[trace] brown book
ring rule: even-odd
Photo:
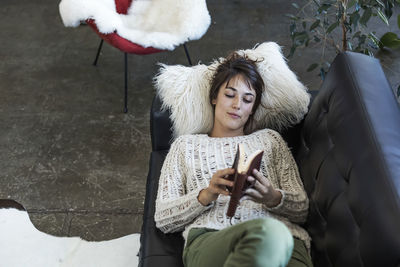
[[[231,196],[227,212],[227,217],[233,217],[240,199],[244,194],[247,189],[253,185],[247,181],[247,177],[253,175],[252,173],[254,169],[260,170],[260,168],[263,152],[262,150],[256,150],[250,155],[246,158],[243,144],[239,144],[238,147],[235,158],[232,168],[235,169],[235,173],[226,178],[234,182],[233,187],[228,187],[228,189],[231,193]]]

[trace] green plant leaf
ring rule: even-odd
[[[360,17],[359,12],[355,12],[351,14],[350,15],[350,25],[353,25],[354,29],[355,30],[358,24]]]
[[[333,31],[337,26],[338,28],[339,22],[339,21],[336,22],[330,25],[326,31],[327,35],[328,34]]]
[[[307,72],[310,72],[319,66],[319,65],[320,64],[314,63],[312,64],[308,67]]]
[[[321,7],[320,6],[319,0],[318,1],[314,0],[313,1],[317,7]],[[399,1],[400,1],[400,0],[397,0]]]
[[[306,31],[302,31],[304,32],[296,32],[294,35],[293,42],[294,42],[296,46],[306,45],[307,46],[309,38],[309,37]]]
[[[290,33],[292,37],[296,32],[296,23],[294,22],[290,24]]]
[[[343,5],[344,4],[339,4],[336,14],[336,18],[338,19],[342,17],[343,15],[344,10]]]
[[[359,3],[357,1],[355,8],[356,11],[358,12],[360,9],[361,8]]]
[[[351,0],[348,4],[348,8],[347,6],[348,9],[352,7],[356,4],[356,0]]]
[[[353,29],[352,29],[350,24],[348,22],[344,22],[344,26],[345,26],[347,32],[352,33]]]
[[[361,47],[364,45],[367,37],[365,34],[361,34],[358,38],[358,46]]]
[[[400,13],[397,18],[398,29],[399,28],[400,30]],[[400,2],[399,3],[400,5]],[[399,0],[399,1],[400,1],[400,0]]]
[[[296,8],[297,9],[299,9],[299,7],[297,3],[292,3],[292,6]]]
[[[388,19],[392,16],[393,12],[392,10],[395,4],[396,3],[392,2],[394,0],[386,0],[385,3],[384,12],[386,16]]]
[[[316,28],[320,25],[320,20],[319,19],[317,20],[311,25],[309,30],[311,31]]]
[[[353,35],[352,39],[357,38],[359,38],[361,34],[361,31],[358,31]]]
[[[370,8],[368,8],[364,10],[364,12],[359,21],[359,23],[365,26],[365,27],[368,25],[366,25],[370,18],[372,14],[372,9]]]
[[[380,17],[383,22],[387,25],[389,25],[388,19],[387,18],[385,14],[379,9],[377,9],[378,16]]]
[[[379,0],[375,0],[376,2],[384,8],[385,6],[385,4],[381,1]]]
[[[400,39],[395,33],[391,32],[387,32],[381,37],[380,42],[380,48],[387,47],[393,49],[400,47]]]
[[[319,7],[318,12],[319,13],[325,12],[333,5],[329,3],[323,3],[325,4],[321,4],[323,5]]]
[[[380,38],[377,38],[375,34],[371,32],[372,33],[369,33],[368,37],[373,43],[376,47],[373,48],[377,48],[380,47],[381,44],[379,43],[381,43],[379,39]]]
[[[292,14],[285,14],[286,17],[288,17],[293,20],[299,20],[299,17],[296,16]]]
[[[353,51],[353,46],[351,42],[349,41],[347,41],[348,49],[349,51]]]
[[[290,50],[290,52],[287,58],[291,58],[294,54],[296,49],[296,46],[292,46]]]

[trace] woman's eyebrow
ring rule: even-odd
[[[228,87],[225,88],[228,89],[229,89],[237,92],[238,90],[236,88],[228,86]],[[245,95],[250,95],[254,97],[254,94],[250,92],[246,92]]]

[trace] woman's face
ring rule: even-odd
[[[254,90],[248,86],[247,82],[243,79],[242,75],[236,75],[228,82],[223,84],[219,89],[217,97],[212,102],[215,106],[213,131],[212,132],[213,136],[236,136],[244,134],[244,127],[249,117],[252,113],[252,109],[256,98],[256,94]]]

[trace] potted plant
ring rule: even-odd
[[[323,80],[330,64],[325,58],[325,51],[328,46],[334,47],[337,53],[344,51],[352,51],[366,54],[372,56],[381,48],[386,47],[397,50],[400,46],[400,38],[395,32],[388,32],[381,36],[380,38],[376,36],[376,32],[368,28],[368,22],[374,18],[378,18],[387,25],[389,25],[389,20],[392,16],[395,8],[400,5],[400,0],[308,0],[301,6],[296,3],[291,3],[296,10],[296,14],[286,14],[290,19],[290,35],[292,42],[290,53],[288,57],[292,57],[297,48],[307,46],[318,43],[321,44],[322,54],[320,62],[314,62],[308,66],[307,71],[318,70],[321,77]],[[400,30],[400,13],[397,17],[397,25]],[[400,86],[396,89],[398,97],[400,96]]]

